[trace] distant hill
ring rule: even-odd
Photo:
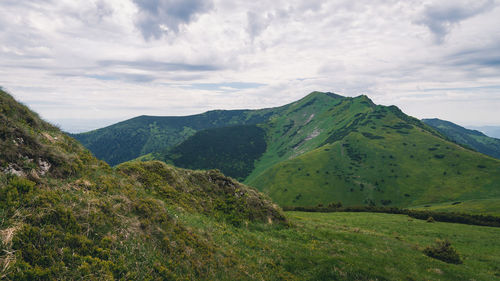
[[[332,118],[325,125],[315,139],[301,137],[304,142],[317,142],[300,155],[289,155],[287,159],[281,159],[269,165],[257,163],[255,171],[247,178],[246,183],[256,187],[268,194],[282,206],[326,204],[333,201],[340,201],[345,205],[385,205],[408,206],[426,203],[451,201],[457,199],[474,199],[496,197],[500,196],[500,162],[448,141],[437,132],[415,118],[409,117],[393,106],[388,107],[373,105],[366,96],[351,99],[347,98],[321,115],[317,115],[319,119]],[[258,161],[279,158],[279,153],[270,153]],[[275,128],[269,131],[276,133],[281,130]],[[285,138],[276,136],[276,140]],[[293,131],[286,134],[294,135]]]
[[[455,142],[461,144],[465,145],[475,150],[490,156],[500,159],[500,139],[489,137],[482,133],[476,130],[470,130],[460,126],[448,121],[437,119],[424,119],[421,121],[425,123],[430,126],[431,126]]]
[[[491,137],[495,138],[500,139],[500,126],[470,126],[471,129],[477,130],[482,132],[488,136]]]
[[[70,135],[79,141],[87,148],[98,158],[113,166],[153,152],[158,152],[178,144],[194,134],[198,131],[211,128],[217,128],[236,125],[249,125],[261,123],[266,121],[274,114],[280,112],[280,108],[273,109],[253,110],[218,110],[206,112],[198,115],[176,117],[145,116],[141,116],[134,118],[103,128],[84,133]]]
[[[339,201],[346,205],[408,206],[457,200],[480,199],[500,196],[500,161],[492,159],[459,144],[451,142],[443,134],[415,118],[406,115],[394,106],[377,106],[366,96],[349,98],[327,93],[314,92],[302,99],[285,107],[266,122],[253,127],[262,129],[258,135],[240,126],[200,131],[179,145],[159,153],[153,154],[153,158],[164,160],[178,166],[200,169],[217,168],[231,176],[236,177],[268,194],[282,206],[308,206]],[[243,153],[242,146],[264,142],[266,151],[251,149]],[[245,141],[252,135],[252,141]]]

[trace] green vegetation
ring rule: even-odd
[[[0,113],[3,123],[0,181],[0,279],[11,280],[460,280],[492,280],[500,278],[500,244],[492,243],[500,234],[500,228],[436,222],[432,224],[403,215],[368,213],[312,213],[290,212],[285,215],[267,196],[216,171],[194,171],[177,168],[158,161],[124,163],[112,169],[105,163],[97,160],[76,142],[53,127],[43,122],[25,107],[15,103],[10,96],[2,92],[0,107],[26,111],[26,116],[5,110]],[[452,257],[450,248],[460,254],[461,264],[447,263],[423,254],[428,252],[439,253],[436,257]],[[451,245],[425,248],[437,239],[450,241]],[[9,158],[3,147],[13,148],[19,157]],[[22,143],[12,132],[19,132],[24,132]],[[482,171],[492,164],[481,162]],[[13,147],[8,143],[17,140]]]
[[[246,229],[228,228],[195,216],[180,216],[180,220],[186,220],[188,224],[201,231],[210,231],[218,245],[231,250],[237,255],[246,259],[245,270],[250,273],[249,279],[256,280],[469,280],[495,280],[500,278],[500,259],[498,243],[492,243],[500,233],[500,228],[483,227],[437,222],[431,224],[421,220],[415,220],[403,215],[364,213],[318,213],[286,212],[293,228],[250,226]],[[436,239],[449,240],[461,257],[463,264],[451,264],[426,256],[423,252],[426,247],[434,243]]]
[[[486,226],[500,227],[500,216],[487,215],[481,214],[470,214],[454,212],[445,212],[425,210],[406,209],[394,207],[366,206],[353,206],[343,207],[341,203],[331,203],[325,206],[321,205],[310,207],[302,207],[298,206],[294,207],[284,207],[284,210],[289,211],[321,212],[368,212],[377,213],[400,214],[404,214],[414,218],[424,220],[428,222],[432,222],[436,221],[457,223],[473,225]]]
[[[437,239],[435,244],[426,247],[423,251],[427,256],[441,260],[445,262],[456,264],[461,264],[462,262],[459,255],[456,250],[452,247],[450,242],[447,240],[443,240]]]
[[[249,175],[254,168],[254,163],[262,154],[266,150],[265,131],[256,125],[247,125],[245,126],[240,126],[217,128],[200,131],[172,149],[168,150],[165,154],[156,156],[161,160],[172,163],[176,166],[191,169],[210,169],[215,168],[219,169],[225,174],[229,175],[242,181]]]
[[[228,227],[244,227],[251,224],[271,224],[287,227],[288,223],[281,210],[265,196],[253,189],[236,182],[217,171],[191,171],[174,168],[161,162],[138,162],[122,164],[113,171],[106,163],[97,160],[77,142],[43,121],[25,107],[17,103],[6,92],[1,92],[0,100],[2,125],[0,139],[2,143],[1,159],[3,167],[0,173],[0,279],[17,280],[108,280],[116,279],[135,280],[208,280],[221,279],[229,280],[244,279],[246,273],[239,269],[244,262],[229,251],[218,246],[210,236],[199,234],[183,222],[178,220],[178,214],[204,214],[205,219]]]
[[[267,121],[271,116],[280,112],[282,108],[270,108],[272,109],[252,110],[216,110],[197,115],[178,117],[167,117],[141,116],[124,121],[101,129],[79,134],[72,134],[71,136],[78,140],[98,158],[103,160],[113,166],[136,158],[151,153],[158,153],[170,148],[180,143],[196,133],[198,131],[206,129],[240,125],[249,125],[261,123]]]
[[[418,206],[414,206],[410,207],[411,209],[431,211],[444,212],[461,212],[469,214],[487,215],[500,216],[500,198],[494,198],[492,199],[475,199],[460,201],[454,201],[432,204],[427,204]]]
[[[451,122],[438,119],[424,119],[421,121],[428,125],[433,127],[447,137],[453,141],[460,144],[468,146],[475,150],[490,156],[500,159],[500,139],[489,137],[478,131],[474,130],[470,130],[457,125]]]
[[[314,206],[340,200],[346,206],[360,205],[391,206],[404,207],[454,201],[461,201],[475,199],[500,198],[500,161],[483,155],[448,141],[435,131],[419,121],[405,115],[395,107],[375,106],[366,102],[366,97],[359,97],[341,102],[348,110],[334,114],[335,120],[327,122],[334,125],[336,120],[342,121],[346,124],[337,129],[333,129],[332,134],[325,136],[319,147],[295,157],[289,155],[287,160],[269,161],[272,165],[258,163],[270,158],[267,150],[257,164],[254,173],[244,182],[261,190],[282,206]],[[271,166],[266,169],[259,173],[259,167]],[[331,109],[339,110],[339,105]]]
[[[25,106],[16,102],[9,94],[0,90],[0,171],[26,176],[35,181],[45,174],[54,177],[74,177],[83,175],[87,171],[98,169],[106,169],[107,165],[96,159],[76,141],[63,133],[57,128],[39,118],[37,114],[31,111]]]
[[[254,116],[259,125],[239,125],[234,121],[235,126],[209,129],[197,128],[198,132],[177,145],[168,146],[163,153],[154,152],[141,157],[146,160],[156,159],[166,161],[177,166],[194,169],[218,169],[222,172],[262,191],[282,206],[313,206],[340,200],[345,206],[393,206],[402,207],[430,205],[446,202],[500,198],[500,161],[485,156],[459,144],[450,141],[438,131],[418,120],[406,115],[394,106],[377,106],[366,96],[348,98],[329,93],[314,92],[298,101],[278,108],[259,111],[238,111]],[[227,119],[214,115],[214,122],[222,126],[227,125]],[[485,206],[495,212],[500,212],[500,206]],[[230,120],[243,120],[238,116]]]

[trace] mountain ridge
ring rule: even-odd
[[[495,158],[500,159],[500,139],[489,137],[483,133],[477,130],[471,130],[453,123],[449,121],[448,121],[435,118],[431,119],[423,119],[422,121],[427,124],[433,127],[440,132],[445,135],[453,141],[460,144],[465,145],[477,151]]]
[[[341,201],[345,205],[378,205],[404,207],[457,200],[482,199],[489,197],[500,197],[500,162],[476,152],[458,142],[453,142],[443,133],[415,118],[404,114],[398,107],[377,105],[365,95],[354,97],[343,97],[332,93],[312,92],[303,98],[281,107],[268,110],[264,116],[261,111],[249,111],[264,122],[250,125],[236,122],[224,127],[213,127],[195,132],[175,145],[141,158],[165,161],[176,166],[193,169],[220,169],[223,173],[233,177],[268,194],[281,206],[309,206]],[[243,120],[240,114],[237,120]]]
[[[77,142],[43,121],[27,108],[13,101],[8,94],[0,92],[0,121],[0,159],[2,164],[0,174],[0,279],[13,280],[343,280],[452,280],[465,279],[492,280],[498,277],[498,245],[490,242],[498,238],[499,228],[439,222],[431,223],[401,215],[366,213],[319,213],[287,212],[286,216],[269,197],[214,170],[196,171],[177,168],[159,161],[125,162],[113,168],[94,157]],[[464,262],[459,265],[449,264],[423,254],[436,238],[449,239]],[[301,126],[311,117],[307,113],[297,127],[290,126],[290,130],[303,129],[305,138],[320,122],[311,118],[312,129]],[[466,208],[474,212],[482,211],[483,202],[470,202]],[[273,130],[283,133],[289,123],[274,122]],[[377,135],[359,131],[354,136],[378,140]],[[343,146],[345,156],[359,155],[349,147]],[[461,206],[455,203],[434,206],[438,209]],[[292,159],[310,158],[308,153],[317,153],[317,149]],[[38,158],[51,164],[47,171],[44,164],[38,163]],[[299,111],[290,117],[300,117],[309,111]],[[12,163],[15,170],[3,170]],[[335,141],[326,146],[338,146],[339,142]],[[8,158],[13,150],[16,157]],[[288,137],[294,132],[289,131],[284,134]],[[494,207],[487,212],[497,213]],[[411,129],[397,126],[402,131]]]

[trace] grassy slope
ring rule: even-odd
[[[84,133],[71,135],[79,141],[95,155],[96,157],[105,161],[111,165],[116,165],[120,163],[128,161],[152,152],[160,152],[182,142],[199,130],[237,125],[248,125],[264,122],[271,116],[281,110],[280,108],[270,108],[272,109],[252,110],[217,110],[191,116],[173,117],[140,116],[100,129]]]
[[[107,165],[96,159],[76,141],[63,133],[56,127],[40,119],[40,117],[25,106],[17,102],[6,92],[0,90],[0,171],[7,171],[26,176],[33,180],[38,181],[44,175],[55,177],[75,177],[97,169],[105,168]]]
[[[500,197],[500,161],[462,147],[447,141],[421,123],[406,116],[394,107],[371,107],[371,113],[364,116],[363,121],[352,127],[347,134],[324,146],[295,158],[281,162],[266,170],[257,177],[251,177],[246,182],[268,194],[281,205],[296,205],[303,206],[340,201],[346,205],[367,204],[374,203],[379,206],[384,202],[389,205],[406,206],[445,201]]]
[[[439,223],[431,224],[397,215],[336,213],[326,214],[287,213],[293,227],[288,227],[281,212],[264,196],[214,171],[192,171],[175,168],[159,162],[126,163],[113,170],[89,155],[80,145],[68,138],[63,142],[53,142],[44,135],[48,133],[63,137],[61,132],[52,127],[47,131],[42,127],[30,130],[29,123],[42,121],[31,115],[34,119],[26,124],[25,118],[7,120],[17,126],[25,125],[31,137],[47,143],[44,152],[53,152],[60,157],[66,157],[68,166],[53,165],[47,174],[41,175],[37,167],[28,167],[21,171],[32,174],[29,169],[36,169],[30,180],[0,172],[0,279],[15,280],[316,280],[455,280],[459,279],[492,280],[500,276],[499,267],[498,243],[493,243],[500,233],[497,228]],[[424,256],[420,250],[437,238],[448,238],[462,256],[464,263],[460,265],[451,265]],[[1,136],[2,146],[11,140],[9,132]],[[24,145],[16,146],[17,152],[32,151]],[[60,171],[73,171],[69,176]],[[268,224],[269,220],[282,223]],[[74,144],[67,149],[67,142]],[[9,165],[9,159],[1,157]]]
[[[287,224],[282,212],[266,196],[215,171],[192,171],[175,168],[160,162],[139,162],[123,164],[113,170],[107,164],[97,160],[77,142],[42,120],[27,108],[16,102],[6,92],[0,92],[1,145],[0,200],[0,279],[17,280],[108,280],[116,279],[135,280],[188,280],[241,279],[247,275],[239,269],[243,261],[229,251],[216,245],[209,235],[200,236],[192,229],[177,219],[177,213],[200,214],[220,224],[235,226],[257,223],[268,224]]]
[[[500,198],[491,198],[489,199],[475,199],[460,201],[454,201],[441,203],[420,205],[411,207],[412,209],[451,212],[461,212],[471,214],[480,214],[489,215],[500,216]]]
[[[478,131],[474,130],[470,130],[457,125],[451,122],[438,119],[423,119],[422,121],[432,127],[439,131],[455,142],[465,145],[472,148],[477,151],[496,158],[500,158],[500,139],[493,138],[489,137]]]
[[[294,103],[290,104],[286,110],[273,118],[263,126],[267,133],[267,150],[255,164],[255,168],[244,182],[250,183],[264,171],[273,165],[282,161],[292,158],[321,146],[324,141],[329,137],[331,132],[341,127],[353,119],[353,115],[367,111],[370,105],[361,104],[361,102],[369,102],[369,99],[360,98],[358,103],[349,98],[345,98],[334,94],[328,93],[313,92],[304,98]]]
[[[153,153],[154,158],[172,163],[180,167],[195,169],[207,169],[216,168],[228,175],[243,180],[257,174],[262,170],[275,163],[314,149],[329,136],[325,133],[331,130],[331,114],[324,114],[330,109],[341,103],[346,98],[329,93],[313,92],[302,100],[274,109],[270,121],[257,125],[242,125],[219,128],[215,128],[199,131],[181,143],[161,153]],[[342,107],[343,112],[353,108]],[[259,111],[252,111],[254,115]],[[312,140],[303,141],[308,138]]]
[[[447,223],[429,223],[400,215],[361,213],[314,213],[288,212],[287,216],[295,227],[290,228],[270,227],[252,225],[245,229],[228,228],[199,216],[180,216],[179,218],[203,233],[209,232],[217,243],[245,260],[244,271],[249,273],[248,278],[252,280],[496,280],[500,279],[500,244],[494,242],[500,234],[500,229]],[[431,244],[438,239],[449,239],[461,256],[464,264],[458,265],[449,264],[424,256],[421,251],[424,247]]]

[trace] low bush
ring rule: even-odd
[[[458,253],[451,245],[451,243],[447,240],[443,240],[437,239],[435,244],[428,246],[423,250],[424,254],[430,257],[449,263],[457,264],[461,264],[462,262]]]

